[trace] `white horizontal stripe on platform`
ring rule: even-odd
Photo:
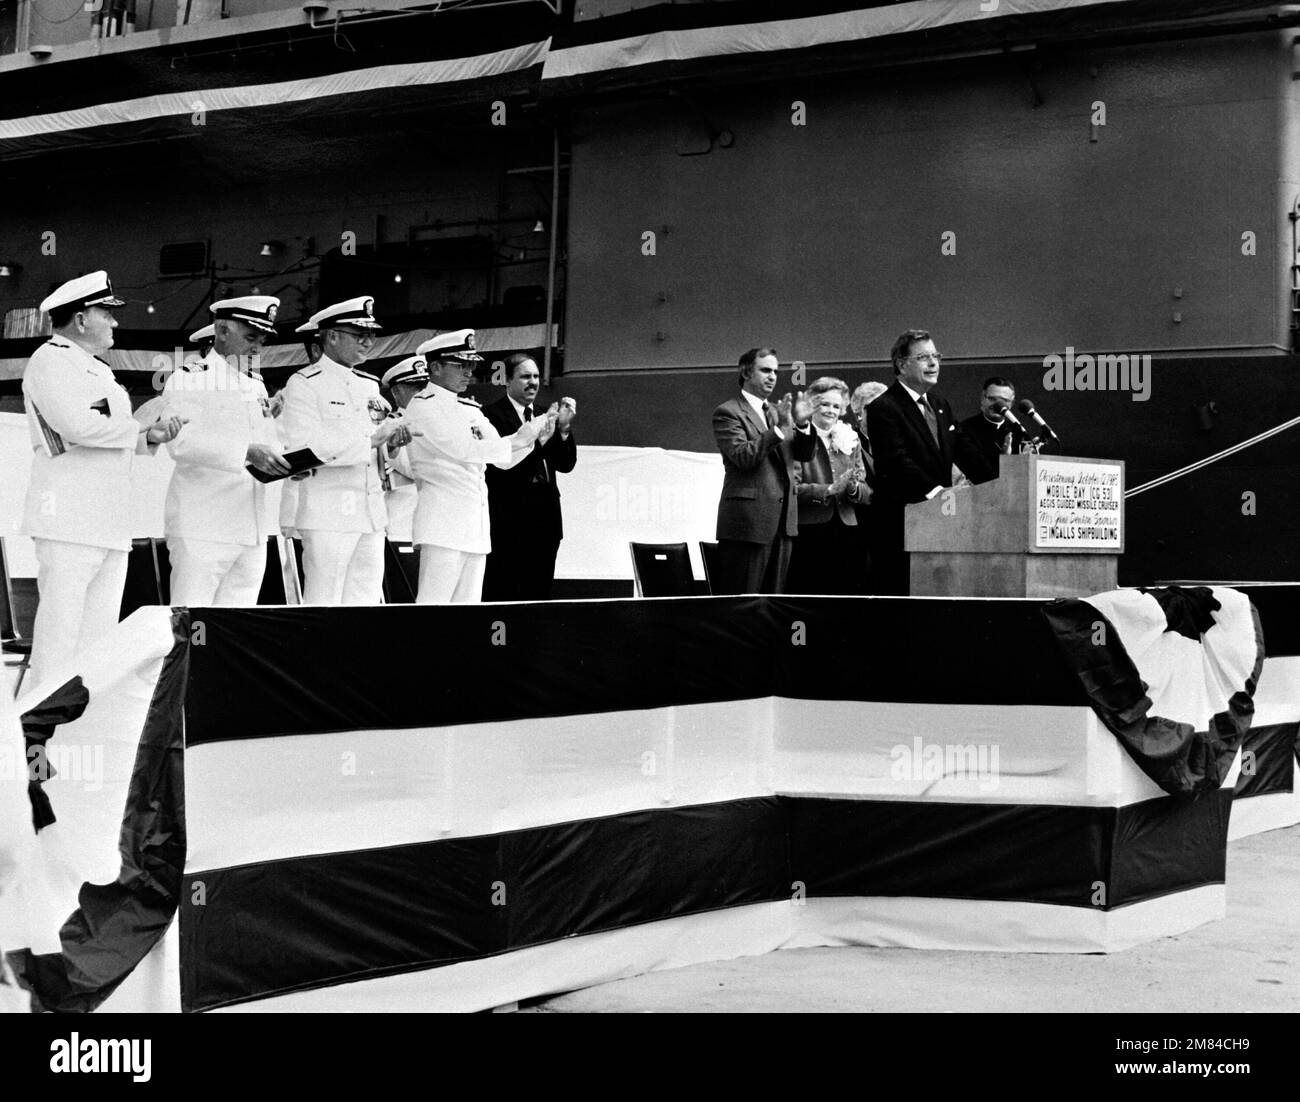
[[[1300,764],[1293,763],[1292,789],[1291,793],[1268,793],[1241,798],[1233,797],[1228,834],[1229,841],[1259,833],[1292,826],[1300,822]]]
[[[1255,711],[1252,721],[1254,727],[1300,721],[1300,655],[1266,658],[1254,699]],[[1234,798],[1229,827],[1229,840],[1300,823],[1300,763],[1294,766],[1292,793],[1270,793]]]
[[[943,27],[988,20],[1123,3],[1127,0],[1002,0],[990,11],[977,0],[914,0],[908,3],[794,19],[661,32],[549,51],[544,62],[543,81],[578,77],[586,74],[666,62],[820,47],[901,34],[915,34]]]
[[[497,76],[522,70],[542,61],[549,49],[550,39],[477,56],[367,68],[290,81],[244,86],[203,88],[184,93],[168,93],[108,103],[102,103],[71,110],[0,121],[0,141],[176,116],[193,116],[197,111],[212,112],[263,107],[393,88],[418,87]]]
[[[1300,720],[1300,656],[1266,657],[1254,698],[1254,714],[1251,726],[1258,727]],[[1265,651],[1269,640],[1265,636]]]
[[[186,750],[187,868],[190,873],[281,859],[493,834],[630,812],[784,794],[916,802],[1113,807],[1164,796],[1087,708],[789,700],[772,698],[443,727],[323,733],[205,743]],[[996,750],[996,775],[978,772],[978,744]],[[936,778],[923,763],[932,746],[945,758],[944,775]]]
[[[776,746],[772,771],[775,789],[781,794],[956,803],[1119,807],[1167,795],[1135,763],[1090,707],[794,700],[782,698],[776,701]],[[943,759],[942,773],[936,777],[940,753]]]

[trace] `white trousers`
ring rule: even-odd
[[[463,552],[428,544],[420,544],[419,549],[420,559],[417,604],[451,603],[477,603],[481,601],[486,555]]]
[[[256,605],[265,568],[266,552],[264,545],[246,545],[176,537],[168,537],[167,542],[171,566],[170,600],[173,605],[200,607],[226,607]]]
[[[377,605],[382,603],[385,534],[382,530],[368,533],[304,530],[300,533],[303,543],[304,593],[302,603],[320,605]]]
[[[84,648],[96,642],[118,623],[127,570],[128,552],[72,543],[38,538],[34,542],[38,568],[38,604],[34,624],[30,666],[25,684],[32,686]]]

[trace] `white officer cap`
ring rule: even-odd
[[[214,339],[215,334],[213,325],[209,324],[195,331],[188,336],[188,342],[197,344],[207,340]]]
[[[377,330],[382,328],[373,315],[374,298],[366,295],[355,298],[323,308],[311,317],[304,327],[299,327],[298,332],[306,332],[312,329],[324,329],[333,327],[346,326]]]
[[[212,304],[210,310],[215,319],[239,320],[266,333],[274,333],[276,316],[280,303],[279,298],[272,296],[253,295],[223,300]]]
[[[389,388],[398,383],[427,383],[429,378],[424,357],[418,355],[404,359],[391,367],[383,374],[381,382],[384,387]]]
[[[417,352],[425,357],[428,362],[439,361],[467,362],[474,363],[483,362],[483,358],[476,352],[476,335],[474,330],[469,328],[438,334],[418,345]]]
[[[124,306],[125,302],[114,297],[112,286],[106,271],[100,270],[65,282],[42,301],[39,308],[43,313],[62,306],[67,306],[116,308]]]

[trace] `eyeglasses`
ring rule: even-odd
[[[917,356],[908,356],[906,360],[915,361],[919,363],[932,363],[938,366],[942,361],[942,355],[937,353],[933,354],[925,354]]]

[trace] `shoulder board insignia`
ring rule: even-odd
[[[481,403],[473,399],[469,398],[460,397],[456,400],[461,404],[481,409]]]
[[[182,370],[187,371],[196,371],[200,372],[208,370],[208,365],[206,361],[200,360],[193,360],[185,362],[182,366]]]
[[[304,370],[299,373],[305,378],[313,378],[322,373],[321,370],[319,368],[310,371]]]
[[[428,400],[434,396],[429,393],[421,392],[413,397],[412,401],[419,401]]]

